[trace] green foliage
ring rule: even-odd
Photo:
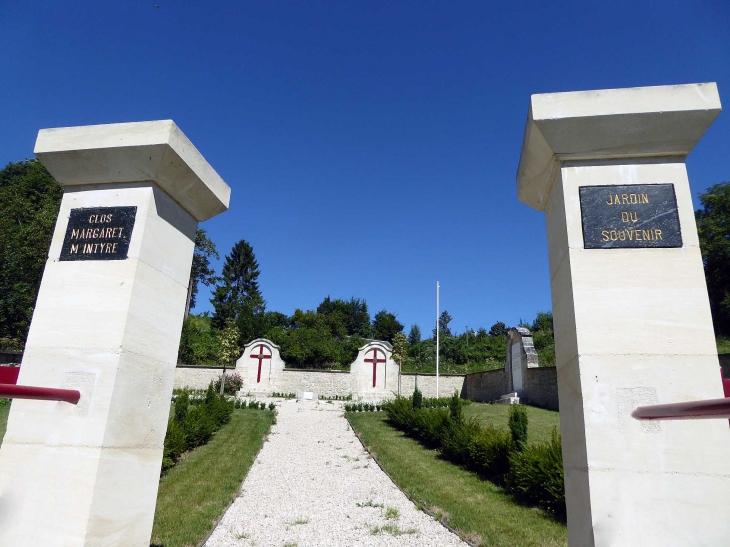
[[[213,242],[207,236],[205,229],[198,229],[196,233],[194,253],[191,268],[188,309],[189,310],[195,307],[200,284],[210,286],[218,280],[210,264],[211,256],[219,260],[219,255]]]
[[[212,320],[212,326],[217,329],[223,329],[230,321],[235,322],[240,332],[242,345],[251,340],[263,335],[265,303],[258,286],[259,268],[251,245],[244,240],[239,240],[233,247],[230,254],[226,256],[221,277],[216,284],[211,301],[215,310]]]
[[[217,332],[210,327],[211,319],[206,313],[199,315],[191,314],[184,320],[181,334],[178,357],[179,361],[187,365],[204,366],[217,366],[220,360],[221,344]]]
[[[220,348],[220,358],[224,366],[233,364],[241,355],[241,349],[239,345],[240,331],[233,321],[229,321],[223,329],[219,332]]]
[[[174,407],[173,416],[169,421],[164,444],[162,469],[164,473],[175,465],[182,453],[193,449],[206,443],[218,429],[228,422],[234,407],[234,403],[227,401],[224,397],[215,395],[210,384],[204,404],[189,406],[190,399],[187,390],[178,393]]]
[[[524,503],[541,507],[552,514],[558,519],[564,521],[566,517],[563,464],[560,435],[553,429],[551,442],[529,445],[520,452],[514,452],[510,457],[510,468],[507,480],[508,487],[518,500]]]
[[[712,186],[703,194],[699,196],[703,207],[695,212],[707,286],[714,326],[717,334],[726,336],[730,335],[730,182],[724,182]]]
[[[62,190],[48,172],[36,159],[7,164],[0,172],[0,338],[8,340],[3,345],[9,349],[22,346],[26,339],[62,195]]]
[[[451,315],[445,309],[440,315],[438,319],[439,337],[449,337],[453,335],[448,325],[453,319]],[[434,339],[436,336],[436,329],[435,328],[432,330]]]
[[[461,424],[463,420],[462,400],[461,400],[457,391],[454,391],[454,393],[450,399],[449,404],[449,411],[451,419],[456,423]]]
[[[413,345],[417,344],[421,342],[421,332],[420,327],[416,324],[412,324],[408,336],[408,341],[409,345]]]
[[[553,331],[553,315],[551,311],[547,312],[537,312],[536,318],[533,322],[531,326],[533,333],[541,331]]]
[[[179,423],[183,423],[184,422],[188,412],[190,400],[189,396],[189,392],[186,390],[184,390],[176,397],[174,407],[174,420]]]
[[[497,322],[489,329],[489,336],[507,336],[508,332],[508,328],[506,327],[505,323],[501,322]]]
[[[408,342],[406,336],[402,333],[399,332],[394,335],[392,342],[392,357],[397,363],[401,364],[407,357]]]
[[[349,301],[332,300],[328,295],[318,307],[317,311],[296,309],[293,315],[286,322],[269,329],[265,336],[280,347],[282,357],[289,366],[296,368],[345,368],[356,358],[358,350],[365,342],[360,333],[370,331],[370,319],[365,301],[353,298]]]
[[[374,339],[385,341],[391,343],[395,335],[402,332],[404,326],[396,320],[396,315],[384,309],[375,315],[372,328]]]
[[[243,379],[239,373],[227,373],[225,376],[224,394],[235,395],[242,387],[243,383]],[[214,389],[216,393],[220,393],[222,379],[224,375],[220,375],[214,382]]]
[[[560,519],[565,519],[563,473],[560,440],[555,431],[550,443],[526,446],[527,418],[523,408],[510,413],[510,433],[496,430],[491,426],[483,428],[475,418],[464,420],[459,407],[450,398],[448,411],[442,408],[416,408],[412,400],[400,397],[383,405],[390,423],[429,447],[440,449],[443,457],[466,467],[499,484],[506,484],[516,497],[525,503],[539,506]]]
[[[528,430],[528,418],[527,413],[523,405],[511,405],[508,423],[509,428],[514,445],[517,450],[523,450],[527,442]]]
[[[462,374],[482,370],[490,370],[504,366],[504,361],[506,353],[506,338],[502,336],[491,336],[483,329],[479,329],[476,335],[470,332],[468,344],[466,334],[455,337],[442,337],[440,341],[440,373],[457,373]],[[428,339],[408,347],[408,358],[403,362],[401,370],[405,372],[415,372],[430,373],[435,372],[435,340]]]
[[[422,408],[423,398],[421,391],[416,387],[413,394],[412,399],[412,405],[411,405],[413,409],[418,409]]]
[[[333,301],[328,295],[317,307],[316,313],[324,318],[324,321],[334,336],[341,337],[355,335],[364,338],[370,338],[372,331],[367,304],[364,299],[352,298],[348,301],[337,299]]]

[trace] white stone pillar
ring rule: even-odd
[[[690,85],[532,95],[517,179],[520,200],[546,214],[570,546],[724,545],[730,537],[730,431],[726,420],[639,422],[629,416],[640,405],[718,398],[723,396],[710,311],[685,161],[686,157],[721,110],[716,84]]]
[[[82,393],[78,404],[24,400],[14,400],[0,454],[0,546],[149,546],[171,394],[197,223],[227,210],[230,192],[229,188],[172,121],[149,122],[40,130],[34,153],[65,189],[28,337],[18,384],[77,389]]]

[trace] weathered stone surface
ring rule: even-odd
[[[715,84],[702,84],[533,96],[518,175],[519,199],[546,213],[568,519],[569,545],[722,545],[730,535],[730,525],[724,510],[730,503],[730,472],[727,464],[730,442],[726,420],[663,422],[651,428],[629,416],[634,406],[652,401],[666,403],[723,397],[715,342],[687,173],[683,160],[721,109]],[[617,248],[607,251],[585,247],[580,196],[582,187],[673,185],[681,234],[681,248]]]
[[[65,189],[20,370],[19,385],[77,388],[82,395],[78,405],[53,401],[15,400],[12,406],[0,454],[0,498],[3,502],[0,545],[34,546],[149,545],[166,427],[198,219],[226,209],[229,189],[200,156],[183,150],[162,169],[165,181],[156,178],[161,171],[147,169],[153,155],[159,160],[172,145],[160,137],[160,129],[179,143],[189,142],[172,122],[139,124],[40,131],[36,147],[38,157]],[[126,258],[117,260],[60,260],[69,221],[79,209],[104,209],[120,207],[137,208]],[[121,141],[130,145],[126,150],[111,150]],[[185,158],[197,161],[195,166],[186,163]],[[198,177],[195,169],[206,166]],[[195,203],[198,195],[206,204]]]

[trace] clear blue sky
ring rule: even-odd
[[[326,296],[366,298],[372,314],[385,307],[407,326],[417,322],[426,335],[435,321],[435,282],[440,280],[442,308],[452,313],[454,329],[489,327],[498,320],[513,325],[551,307],[544,217],[517,201],[515,177],[530,95],[535,93],[717,81],[724,104],[730,106],[730,1],[526,2],[249,2],[160,0],[112,2],[0,2],[0,164],[30,157],[39,128],[172,118],[232,188],[231,209],[203,225],[223,256],[241,237],[251,242],[261,267],[260,284],[269,309],[291,314],[295,308],[312,309]],[[687,161],[694,198],[711,184],[730,180],[730,111],[720,116]],[[197,311],[211,308],[203,291]]]

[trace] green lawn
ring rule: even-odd
[[[438,517],[472,543],[487,546],[553,547],[567,545],[567,527],[556,522],[537,509],[520,506],[500,488],[490,482],[481,480],[474,474],[439,458],[437,451],[424,449],[420,444],[385,423],[385,413],[347,413],[349,421],[367,448],[398,486],[419,505]],[[475,410],[470,407],[489,405],[469,405],[464,409],[484,420],[501,420],[501,414],[490,414],[492,410]],[[506,424],[506,405],[503,422]]]
[[[717,337],[717,349],[718,353],[730,353],[730,338],[726,337]]]
[[[553,427],[557,427],[559,433],[559,412],[547,410],[534,407],[525,406],[528,416],[528,443],[549,442]],[[472,403],[463,407],[465,417],[476,417],[483,426],[491,425],[497,429],[508,431],[509,405],[503,405]]]
[[[152,546],[177,547],[198,545],[210,531],[218,518],[235,497],[244,478],[262,445],[273,421],[273,412],[258,410],[235,410],[230,423],[224,426],[209,443],[194,450],[184,457],[160,480],[152,539]]]
[[[0,404],[0,443],[1,445],[6,431],[7,420],[10,409],[11,404]]]

